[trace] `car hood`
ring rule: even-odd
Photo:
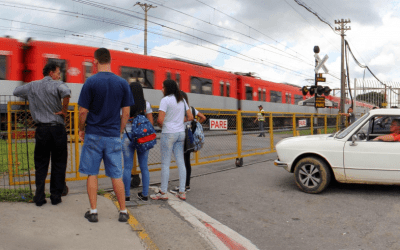
[[[290,143],[297,142],[314,141],[318,141],[330,139],[334,139],[333,138],[332,134],[324,134],[320,135],[316,135],[302,136],[293,137],[282,139],[282,140],[278,142],[278,144],[285,143],[290,141]]]

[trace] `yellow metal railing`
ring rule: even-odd
[[[263,130],[261,131],[256,119],[258,111],[219,110],[213,109],[197,108],[205,115],[207,119],[203,126],[205,134],[205,144],[201,150],[192,154],[192,166],[207,164],[275,152],[275,145],[280,139],[293,136],[314,134],[314,118],[317,118],[317,129],[326,133],[333,133],[339,129],[339,115],[302,113],[272,112],[264,112],[265,118],[263,124]],[[28,173],[22,168],[19,170],[17,143],[29,143],[34,144],[34,138],[29,138],[29,142],[25,142],[16,135],[20,132],[17,127],[19,115],[24,113],[26,115],[23,110],[13,110],[12,106],[25,105],[25,102],[9,102],[7,105],[7,120],[8,124],[7,128],[8,140],[7,138],[9,185],[17,185],[29,183],[29,181],[14,181],[16,176],[29,174],[34,176],[33,171]],[[69,139],[68,152],[67,181],[86,180],[86,176],[82,177],[79,173],[79,169],[80,151],[83,143],[79,140],[78,131],[78,105],[71,102],[66,120],[66,128],[68,132]],[[150,150],[148,162],[149,172],[161,171],[161,156],[158,142],[156,147]],[[213,131],[209,129],[209,118],[222,119],[228,120],[228,130],[223,130]],[[135,152],[133,173],[131,174],[136,175],[140,173],[137,159]],[[33,120],[29,123],[25,124],[32,131],[34,127]],[[298,126],[299,120],[306,121],[307,126]],[[158,114],[154,111],[153,115],[155,122]],[[99,174],[99,178],[107,177],[103,174]],[[174,163],[171,169],[178,168]],[[31,162],[30,166],[34,167],[34,162]],[[26,154],[32,154],[35,152],[31,151]],[[160,136],[160,128],[157,136]]]

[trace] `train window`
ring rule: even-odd
[[[121,77],[128,81],[129,83],[132,82],[136,81],[140,82],[143,88],[148,88],[153,89],[154,87],[154,71],[151,70],[138,68],[128,67],[123,66],[122,68],[121,66]]]
[[[246,88],[246,100],[253,100],[253,88],[249,86],[244,87]]]
[[[301,95],[296,95],[294,96],[295,100],[295,105],[298,105],[298,101],[299,102],[303,100],[303,96]]]
[[[263,89],[263,98],[264,96],[263,101],[266,102],[266,91],[267,90]]]
[[[220,83],[220,96],[224,96],[224,83],[222,80]]]
[[[179,88],[180,84],[180,74],[178,73],[176,73],[176,82]]]
[[[191,93],[196,93],[203,94],[212,95],[212,80],[203,78],[195,77],[191,77],[190,86],[191,84]]]
[[[166,80],[170,80],[171,78],[171,73],[170,72],[166,72]]]
[[[230,85],[231,84],[227,83],[226,90],[226,96],[229,97],[230,97]]]
[[[291,104],[291,94],[290,93],[286,93],[286,102],[287,104]]]
[[[93,65],[91,62],[87,62],[87,61],[83,63],[84,69],[84,75],[83,73],[84,78],[84,82],[86,82],[87,78],[88,78],[92,75],[92,71]]]
[[[67,81],[66,76],[66,69],[67,67],[66,60],[60,59],[48,58],[47,63],[52,62],[53,62],[57,63],[60,67],[61,78],[59,79],[64,82],[66,82]]]
[[[262,101],[262,93],[260,88],[258,91],[258,101]]]
[[[276,91],[270,91],[270,102],[281,103],[282,103],[282,92]]]
[[[6,56],[4,55],[0,55],[0,80],[6,80],[7,72]]]

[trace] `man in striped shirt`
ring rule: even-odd
[[[35,173],[36,191],[33,200],[37,206],[41,206],[47,202],[45,198],[45,182],[51,157],[51,166],[50,197],[52,205],[56,205],[62,202],[61,197],[66,186],[65,181],[67,158],[67,135],[64,123],[67,112],[71,91],[66,84],[60,81],[60,66],[54,62],[50,62],[44,67],[43,71],[44,79],[31,82],[22,86],[17,87],[14,91],[14,95],[28,100],[31,114],[37,126],[35,134],[36,143],[34,153]],[[60,98],[64,99],[62,104]]]

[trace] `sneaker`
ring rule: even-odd
[[[130,197],[125,197],[125,201],[130,201]]]
[[[176,194],[176,197],[180,198],[182,200],[186,200],[186,192],[180,192]]]
[[[119,218],[118,221],[123,222],[127,222],[129,218],[129,214],[120,212],[119,214]]]
[[[86,212],[84,217],[87,219],[88,219],[89,222],[98,222],[98,214],[96,213],[91,214],[90,211],[88,211]]]
[[[166,193],[162,193],[160,190],[158,193],[151,195],[150,196],[151,199],[156,200],[168,200],[168,197]]]
[[[137,195],[137,198],[138,196],[139,200],[147,202],[145,201],[148,201],[148,196],[143,196],[142,192],[139,192]]]
[[[179,192],[179,187],[177,186],[173,189],[169,191],[174,194],[180,193]],[[190,186],[186,186],[185,191],[186,192],[190,191],[190,189],[191,191]]]

